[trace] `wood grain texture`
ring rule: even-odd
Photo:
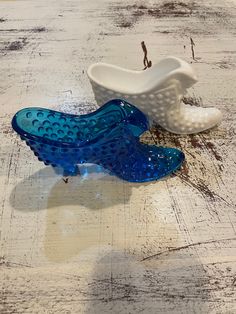
[[[0,208],[0,313],[185,313],[236,313],[236,284],[235,133],[236,15],[236,3],[232,1],[211,0],[203,1],[126,1],[110,0],[4,1],[0,0],[0,11]],[[138,70],[143,68],[142,40],[147,45],[149,59],[154,63],[166,55],[176,55],[191,63],[198,73],[199,81],[189,92],[188,101],[196,105],[215,106],[223,111],[224,119],[219,127],[199,135],[181,136],[171,134],[156,126],[144,136],[143,141],[180,148],[186,153],[186,162],[182,169],[169,178],[150,184],[131,184],[104,173],[96,166],[81,167],[82,176],[69,179],[67,184],[49,167],[45,167],[35,159],[30,149],[15,136],[10,125],[11,118],[18,109],[28,106],[42,106],[73,113],[84,113],[96,109],[94,98],[86,74],[87,67],[94,62],[103,61]],[[195,45],[191,47],[191,37]]]

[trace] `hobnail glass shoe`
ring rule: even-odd
[[[125,124],[114,130],[110,134],[112,139],[111,142],[104,142],[104,146],[102,143],[102,160],[96,162],[104,167],[121,179],[131,182],[144,182],[156,180],[164,177],[179,169],[185,158],[184,154],[180,150],[173,148],[160,147],[141,143],[138,138],[134,137]],[[107,150],[107,154],[103,153]],[[112,146],[112,152],[110,149]]]
[[[213,108],[203,108],[184,104],[182,101],[187,89],[197,82],[196,76],[191,66],[186,62],[178,58],[172,57],[167,57],[155,65],[145,71],[133,71],[109,64],[103,63],[97,63],[90,66],[87,71],[97,103],[100,106],[107,101],[114,98],[120,98],[132,103],[145,113],[149,117],[150,121],[154,121],[167,130],[173,133],[180,134],[191,134],[200,132],[211,128],[220,123],[222,116],[220,110]]]
[[[176,149],[172,149],[146,145],[140,143],[138,137],[148,129],[148,123],[144,114],[138,109],[124,101],[117,100],[113,100],[94,112],[89,114],[80,116],[63,113],[41,108],[26,108],[21,110],[13,117],[12,124],[13,128],[30,147],[34,152],[38,159],[46,164],[55,167],[60,167],[64,169],[64,175],[76,175],[78,172],[78,164],[87,163],[93,163],[101,165],[112,173],[125,180],[133,182],[140,182],[154,180],[169,174],[179,168],[184,158],[183,153]]]

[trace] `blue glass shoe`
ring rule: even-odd
[[[125,180],[132,182],[141,182],[154,180],[165,176],[179,168],[184,159],[184,154],[180,151],[176,149],[166,148],[146,145],[139,142],[139,136],[148,129],[148,121],[144,114],[138,109],[125,101],[117,100],[112,100],[96,111],[89,114],[78,116],[41,108],[25,108],[16,113],[12,120],[12,127],[30,147],[34,152],[38,159],[48,165],[55,167],[62,167],[64,170],[64,175],[76,175],[78,172],[78,164],[87,163],[93,163],[101,165],[112,173]]]

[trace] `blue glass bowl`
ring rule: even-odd
[[[64,169],[64,175],[74,175],[78,174],[78,164],[87,163],[93,163],[101,165],[112,173],[125,180],[132,182],[140,182],[154,180],[169,174],[179,168],[184,159],[184,154],[180,151],[176,149],[159,147],[146,145],[139,142],[139,136],[148,129],[149,125],[146,117],[140,110],[128,103],[122,100],[112,100],[94,112],[84,115],[73,115],[42,108],[25,108],[16,113],[12,120],[12,127],[30,147],[39,160],[54,167],[60,167]]]

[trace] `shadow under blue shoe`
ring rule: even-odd
[[[138,109],[125,101],[119,100],[112,100],[96,111],[89,114],[78,116],[41,108],[25,108],[16,113],[12,120],[12,127],[30,147],[34,152],[38,159],[46,164],[55,167],[60,167],[64,169],[64,175],[76,175],[78,172],[78,164],[87,163],[93,163],[101,165],[112,173],[125,180],[133,182],[141,182],[155,180],[165,176],[179,168],[184,158],[183,153],[176,149],[172,149],[146,145],[140,143],[138,137],[148,129],[148,121],[144,114]]]

